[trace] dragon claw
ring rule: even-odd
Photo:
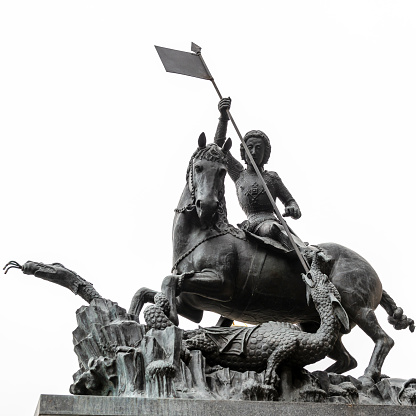
[[[280,380],[275,367],[266,370],[265,379],[264,381],[265,385],[274,386],[276,386]]]
[[[15,268],[22,270],[22,267],[18,262],[14,261],[10,261],[3,267],[4,273],[4,274],[8,274],[7,273],[10,269]]]

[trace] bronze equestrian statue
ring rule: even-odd
[[[163,279],[162,290],[171,304],[170,320],[177,326],[179,314],[195,322],[201,322],[204,310],[215,312],[230,320],[236,320],[252,324],[259,324],[270,321],[282,321],[299,324],[303,330],[314,332],[319,328],[320,318],[315,308],[306,301],[305,285],[301,278],[303,270],[299,260],[290,252],[274,249],[248,233],[235,228],[228,223],[224,193],[224,179],[227,172],[227,155],[232,143],[228,139],[221,148],[215,144],[206,144],[205,134],[200,135],[197,149],[191,157],[186,174],[186,184],[177,207],[173,223],[173,274]],[[407,318],[383,289],[377,274],[368,262],[354,251],[335,243],[328,243],[319,245],[331,259],[323,271],[340,292],[343,306],[349,316],[351,327],[358,325],[376,344],[369,364],[362,379],[364,383],[371,384],[379,380],[383,363],[394,342],[379,325],[374,310],[380,303],[389,315],[389,321],[398,329],[407,328],[414,330],[413,320]],[[336,361],[326,371],[342,373],[357,367],[356,361],[344,347],[340,333],[332,351],[327,355]],[[153,302],[156,291],[142,287],[133,297],[129,313],[138,315],[145,302]],[[308,249],[313,253],[313,248],[306,247],[304,254],[308,257]]]
[[[162,285],[162,291],[167,298],[170,306],[170,320],[177,326],[179,314],[195,322],[200,322],[205,310],[220,314],[230,321],[235,320],[257,325],[272,321],[296,323],[306,332],[316,333],[322,324],[319,313],[315,307],[307,302],[307,287],[301,277],[303,269],[297,257],[269,242],[270,238],[237,229],[228,223],[224,193],[224,179],[227,172],[227,161],[232,140],[227,140],[221,148],[215,144],[206,144],[205,134],[200,135],[197,149],[191,157],[187,170],[185,187],[176,210],[173,227],[173,274],[166,277]],[[327,276],[339,292],[342,305],[348,315],[351,328],[357,324],[374,342],[375,348],[361,381],[368,386],[379,380],[383,363],[394,342],[380,326],[373,310],[380,304],[389,315],[388,321],[397,329],[409,328],[413,333],[415,326],[413,320],[403,315],[403,311],[383,289],[377,274],[368,262],[352,250],[334,243],[301,248],[305,257],[311,259],[321,250],[327,260],[320,266],[320,271]],[[47,265],[30,261],[22,266],[15,262],[9,262],[5,267],[6,272],[11,268],[17,268],[28,274],[59,284],[80,295],[88,302],[101,297],[91,284],[60,264]],[[329,357],[336,361],[326,371],[342,373],[354,368],[357,363],[345,348],[342,342],[343,331],[336,330],[337,337],[332,349],[326,349]],[[129,313],[138,316],[145,302],[154,303],[158,292],[143,287],[133,297]]]

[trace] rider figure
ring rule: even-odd
[[[268,198],[252,165],[246,156],[243,146],[241,144],[240,151],[242,160],[247,164],[247,169],[228,152],[227,156],[228,172],[235,184],[238,198],[241,207],[247,216],[247,220],[242,223],[240,227],[257,235],[270,238],[278,242],[287,250],[293,250],[284,228],[276,217],[271,203]],[[244,140],[266,183],[274,199],[278,198],[284,204],[285,210],[283,216],[289,216],[295,219],[301,218],[301,212],[298,205],[276,172],[264,170],[264,166],[268,161],[271,150],[270,140],[261,130],[251,130],[244,136]],[[227,112],[231,105],[231,98],[224,98],[219,103],[218,108],[221,113],[214,141],[217,145],[222,146],[226,138],[227,126],[229,119]],[[297,246],[306,246],[293,232],[292,236]]]

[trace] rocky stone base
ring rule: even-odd
[[[77,312],[78,326],[74,332],[74,348],[79,360],[80,369],[74,374],[74,381],[69,391],[76,396],[99,396],[151,398],[168,398],[220,401],[227,400],[297,402],[357,405],[362,404],[416,406],[416,379],[406,380],[390,378],[383,379],[369,388],[353,377],[320,371],[310,373],[304,369],[286,368],[282,366],[278,371],[280,382],[278,388],[265,384],[265,374],[248,371],[243,373],[218,366],[208,367],[200,350],[187,351],[183,349],[183,331],[175,326],[170,326],[162,330],[150,329],[134,320],[125,311],[114,302],[103,299],[94,299],[89,306],[83,306]]]
[[[146,416],[228,416],[251,416],[255,415],[270,416],[301,416],[305,415],[312,416],[378,416],[382,415],[397,416],[415,416],[415,408],[410,406],[362,405],[352,405],[328,403],[299,403],[277,402],[255,402],[224,400],[215,400],[155,399],[131,397],[64,396],[49,395],[41,395],[36,411],[35,416],[129,416],[135,415]]]

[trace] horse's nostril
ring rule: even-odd
[[[201,208],[201,201],[199,200],[197,201],[196,202],[196,206],[198,209]]]

